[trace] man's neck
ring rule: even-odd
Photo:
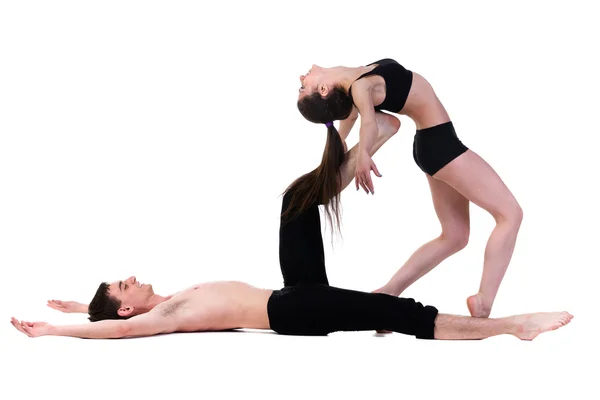
[[[173,296],[171,295],[167,296],[163,296],[155,294],[149,299],[149,309],[152,309],[163,302],[168,300]]]

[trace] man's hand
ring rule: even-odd
[[[87,313],[88,309],[88,305],[81,303],[73,301],[49,300],[48,301],[47,306],[56,310],[66,313]]]
[[[26,335],[30,337],[37,337],[51,334],[52,325],[45,322],[34,322],[20,321],[13,317],[11,319],[11,324],[18,330]]]

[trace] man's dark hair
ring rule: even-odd
[[[119,315],[118,310],[121,306],[121,301],[109,295],[109,284],[103,281],[99,286],[93,298],[88,307],[88,312],[89,316],[88,318],[91,322],[95,322],[110,319],[126,319],[130,316],[124,317]]]

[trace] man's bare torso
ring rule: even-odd
[[[155,307],[151,312],[160,313],[162,317],[171,319],[173,330],[182,332],[227,330],[237,328],[260,329],[269,329],[269,322],[267,312],[267,303],[272,291],[255,287],[246,283],[235,281],[218,281],[199,284],[177,293],[167,300]]]

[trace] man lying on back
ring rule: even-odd
[[[438,313],[438,309],[432,306],[424,306],[415,300],[378,293],[370,293],[331,287],[326,276],[319,216],[319,204],[315,203],[291,221],[280,224],[280,265],[285,287],[279,290],[259,288],[239,281],[220,281],[199,284],[173,295],[163,296],[154,293],[152,285],[142,284],[133,276],[125,280],[101,284],[89,305],[72,302],[50,301],[48,306],[67,312],[87,312],[92,323],[58,326],[42,322],[25,322],[14,318],[10,321],[16,329],[31,337],[49,335],[85,338],[117,338],[149,336],[177,332],[217,331],[235,329],[260,329],[288,335],[322,335],[342,331],[392,331],[422,339],[468,340],[485,338],[502,334],[510,334],[525,340],[531,340],[541,333],[556,329],[569,323],[574,316],[566,312],[524,314],[501,318],[476,318]],[[357,157],[356,146],[348,152],[340,171],[340,192],[352,179]],[[376,152],[399,128],[380,124],[378,137],[372,151]],[[291,193],[284,194],[282,212],[286,210]]]

